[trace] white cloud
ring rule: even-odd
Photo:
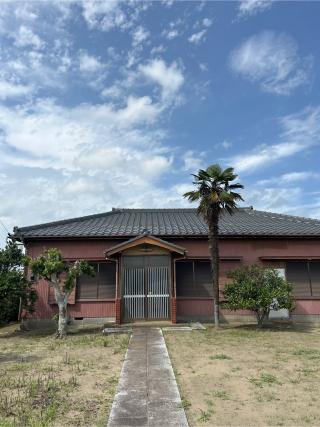
[[[123,92],[122,88],[119,85],[115,84],[114,85],[107,87],[101,92],[101,96],[105,98],[111,98],[120,99],[121,95],[122,97]]]
[[[5,100],[5,99],[21,97],[30,94],[33,90],[34,89],[30,86],[12,83],[4,80],[0,80],[0,99]]]
[[[174,3],[174,0],[162,0],[162,4],[166,7],[170,8]]]
[[[119,7],[119,1],[115,0],[108,1],[92,0],[85,0],[82,2],[83,12],[83,16],[90,28],[98,28],[107,31],[111,29],[116,26],[119,26],[123,24],[125,20],[125,18]]]
[[[155,59],[144,65],[140,65],[139,69],[143,76],[155,83],[159,84],[162,88],[162,94],[164,98],[169,97],[173,95],[180,89],[184,82],[184,77],[181,70],[175,62],[167,66],[165,62],[161,59]]]
[[[151,50],[151,55],[153,55],[157,54],[162,53],[166,50],[165,46],[161,45],[157,45],[159,46],[154,46]]]
[[[262,146],[258,147],[253,153],[234,157],[233,162],[237,171],[241,172],[246,171],[254,170],[260,166],[270,163],[273,161],[288,157],[293,155],[303,150],[304,146],[298,143],[292,142],[287,143],[283,143],[267,146]]]
[[[320,175],[317,173],[312,172],[308,171],[303,171],[305,172],[292,172],[284,174],[280,177],[280,180],[285,183],[289,183],[306,180],[310,178],[318,178]]]
[[[208,67],[207,64],[201,63],[199,65],[200,70],[203,71],[208,71]]]
[[[116,120],[123,121],[127,124],[138,123],[146,123],[154,121],[161,111],[161,107],[155,104],[153,104],[151,98],[147,96],[145,96],[138,98],[129,95],[126,107],[115,112],[113,114],[118,116]]]
[[[7,38],[8,44],[0,49],[4,59],[0,73],[0,98],[10,99],[10,103],[0,103],[0,169],[2,173],[0,183],[0,216],[9,227],[104,211],[117,204],[121,206],[176,206],[184,203],[176,185],[161,183],[171,177],[182,164],[175,159],[177,148],[166,146],[167,132],[165,124],[166,117],[181,96],[180,91],[184,81],[183,68],[180,62],[166,62],[160,59],[142,63],[139,43],[150,45],[145,32],[136,19],[145,6],[141,3],[129,4],[91,1],[83,3],[75,3],[61,12],[51,7],[48,21],[43,19],[48,10],[44,2],[33,2],[29,9],[38,16],[27,16],[27,10],[17,12],[20,22],[16,24],[15,8],[8,8],[6,31],[0,30]],[[128,30],[124,37],[131,36],[136,45],[128,49],[108,46],[97,50],[94,46],[96,31],[91,32],[92,38],[85,50],[79,51],[78,34],[72,32],[71,19],[83,24],[80,10],[89,28],[106,31],[113,29]],[[107,101],[98,103],[96,98],[79,89],[81,85],[86,87],[99,78],[96,91]],[[142,68],[135,66],[129,71],[126,64],[128,51],[135,51],[135,60],[139,60]],[[13,38],[12,27],[16,28],[17,37]],[[161,44],[155,54],[166,49]],[[54,22],[63,13],[63,19]],[[18,98],[30,94],[27,99]],[[135,12],[135,5],[140,12]]]
[[[282,117],[279,121],[281,128],[281,132],[279,136],[280,142],[272,144],[258,146],[251,152],[244,154],[235,156],[229,159],[238,172],[250,172],[260,167],[268,164],[272,164],[276,161],[292,156],[320,143],[320,107],[310,107],[296,114],[293,114]]]
[[[205,163],[205,153],[191,150],[187,150],[184,154],[183,156],[183,160],[184,164],[183,169],[190,172],[195,173],[201,168],[203,168]]]
[[[61,54],[59,58],[60,60],[60,64],[58,67],[58,69],[59,71],[64,73],[71,69],[72,62],[73,62],[71,57],[65,53],[62,56]]]
[[[17,33],[15,35],[14,33],[15,44],[17,47],[21,47],[32,46],[36,49],[41,49],[44,45],[44,43],[38,35],[34,33],[32,29],[27,27],[23,25],[21,25]]]
[[[212,20],[208,18],[204,18],[202,22],[205,27],[210,27],[212,24]]]
[[[97,180],[91,177],[80,177],[73,180],[72,179],[67,183],[65,187],[65,191],[68,193],[85,194],[91,193],[92,192],[103,191],[103,186],[101,183],[97,182]]]
[[[207,31],[206,29],[205,29],[191,35],[188,39],[189,42],[197,45],[198,44],[205,39],[205,35]]]
[[[303,193],[301,187],[289,188],[285,187],[281,188],[277,187],[276,188],[270,187],[269,188],[265,188],[261,192],[261,188],[257,189],[252,188],[248,191],[244,190],[244,194],[246,202],[254,206],[255,209],[260,210],[265,210],[273,212],[299,214],[303,213],[300,205],[299,210],[297,213],[298,200],[301,200]]]
[[[229,141],[225,140],[221,143],[221,147],[227,150],[228,149],[229,149],[234,145]]]
[[[290,184],[305,181],[310,179],[315,180],[313,179],[318,179],[320,178],[320,174],[312,171],[300,171],[298,172],[289,172],[273,178],[260,180],[256,183],[259,185],[263,185],[276,184],[281,185],[286,184]]]
[[[161,112],[161,108],[155,104],[147,97],[136,98],[129,96],[126,104],[123,108],[115,109],[110,104],[92,105],[81,105],[70,110],[60,106],[49,100],[38,102],[34,107],[18,108],[13,110],[5,107],[0,107],[0,126],[4,131],[7,145],[15,149],[27,152],[38,165],[44,162],[44,167],[61,168],[75,168],[74,160],[78,149],[85,146],[94,139],[96,134],[103,128],[105,133],[104,140],[108,134],[111,139],[113,134],[125,133],[130,134],[130,129],[152,123]],[[95,127],[100,128],[97,132]],[[46,144],[42,143],[45,139]]]
[[[105,66],[100,62],[98,58],[85,52],[81,52],[79,59],[79,68],[81,72],[85,72],[92,73],[99,71]]]
[[[173,160],[173,157],[169,157],[161,155],[156,155],[148,159],[143,160],[141,163],[142,172],[147,176],[151,178],[155,176],[156,177],[167,171],[172,164]]]
[[[83,17],[89,27],[103,31],[109,31],[117,28],[121,30],[128,30],[134,26],[138,20],[140,13],[146,10],[150,6],[149,2],[124,2],[120,0],[82,0],[81,4],[83,9],[82,12]]]
[[[38,15],[35,10],[34,11],[32,7],[33,5],[32,4],[24,3],[16,3],[14,12],[15,16],[21,20],[32,21],[36,20],[38,16]]]
[[[183,34],[184,30],[185,30],[186,24],[185,20],[181,17],[177,19],[169,22],[167,27],[162,31],[161,35],[167,39],[172,40]]]
[[[298,54],[298,49],[294,40],[287,34],[270,31],[263,31],[251,37],[245,41],[236,49],[230,54],[230,63],[232,70],[250,81],[258,83],[263,91],[273,93],[280,95],[288,95],[299,86],[308,83],[309,76],[312,63],[311,57],[304,58],[300,58]]]
[[[176,29],[167,29],[169,30],[164,30],[162,33],[163,36],[169,40],[171,40],[177,38],[179,35],[179,31]]]
[[[137,46],[139,45],[149,38],[150,34],[148,31],[141,26],[138,26],[133,33],[132,37],[133,39],[133,46]]]
[[[72,108],[60,106],[50,99],[23,107],[11,108],[0,106],[0,126],[3,130],[2,138],[5,144],[0,145],[0,166],[5,175],[4,182],[0,181],[0,194],[1,198],[0,215],[10,227],[16,224],[22,225],[108,210],[115,205],[136,207],[147,206],[169,206],[182,204],[181,198],[175,186],[165,188],[157,183],[161,177],[172,173],[175,149],[166,147],[162,141],[167,132],[156,124],[165,110],[163,104],[153,104],[150,98],[129,96],[126,105],[117,109],[111,104],[92,105],[84,104]]]
[[[238,2],[238,18],[242,18],[255,15],[271,8],[273,1],[274,0],[242,0]]]

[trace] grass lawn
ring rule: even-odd
[[[282,327],[282,329],[268,329],[258,330],[254,327],[245,326],[239,327],[224,326],[217,333],[210,325],[206,331],[180,332],[166,332],[165,337],[180,389],[182,399],[191,426],[320,426],[320,328],[304,327]]]
[[[127,335],[115,336],[102,336],[101,331],[102,327],[72,328],[66,340],[57,340],[52,336],[52,332],[25,332],[19,331],[19,326],[12,325],[0,329],[0,426],[30,426],[34,427],[57,426],[101,426],[106,424],[129,339]]]

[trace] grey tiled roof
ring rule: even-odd
[[[114,209],[109,212],[77,218],[15,229],[14,236],[22,238],[45,238],[56,237],[60,238],[99,237],[133,237],[146,232],[155,236],[207,236],[207,227],[204,221],[197,214],[196,209]],[[299,217],[254,210],[250,208],[240,208],[232,215],[223,212],[219,224],[219,232],[221,236],[284,236],[299,237],[309,236],[320,237],[320,220]]]

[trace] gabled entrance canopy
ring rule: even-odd
[[[147,234],[143,234],[127,241],[114,246],[107,251],[105,256],[109,257],[122,252],[128,249],[130,249],[143,244],[155,246],[181,255],[185,255],[186,250],[184,248],[166,241]]]

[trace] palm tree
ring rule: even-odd
[[[219,328],[219,258],[218,235],[218,224],[221,213],[225,211],[232,214],[237,207],[237,202],[243,200],[240,194],[234,191],[245,187],[238,183],[230,183],[238,177],[234,172],[234,168],[226,168],[224,171],[219,165],[215,164],[208,167],[206,170],[200,169],[197,175],[192,174],[196,180],[192,183],[198,188],[196,190],[187,192],[183,196],[191,202],[200,202],[197,210],[199,215],[203,217],[208,226],[209,232],[208,237],[211,262],[211,267],[213,287],[214,305],[214,319],[216,328]]]

